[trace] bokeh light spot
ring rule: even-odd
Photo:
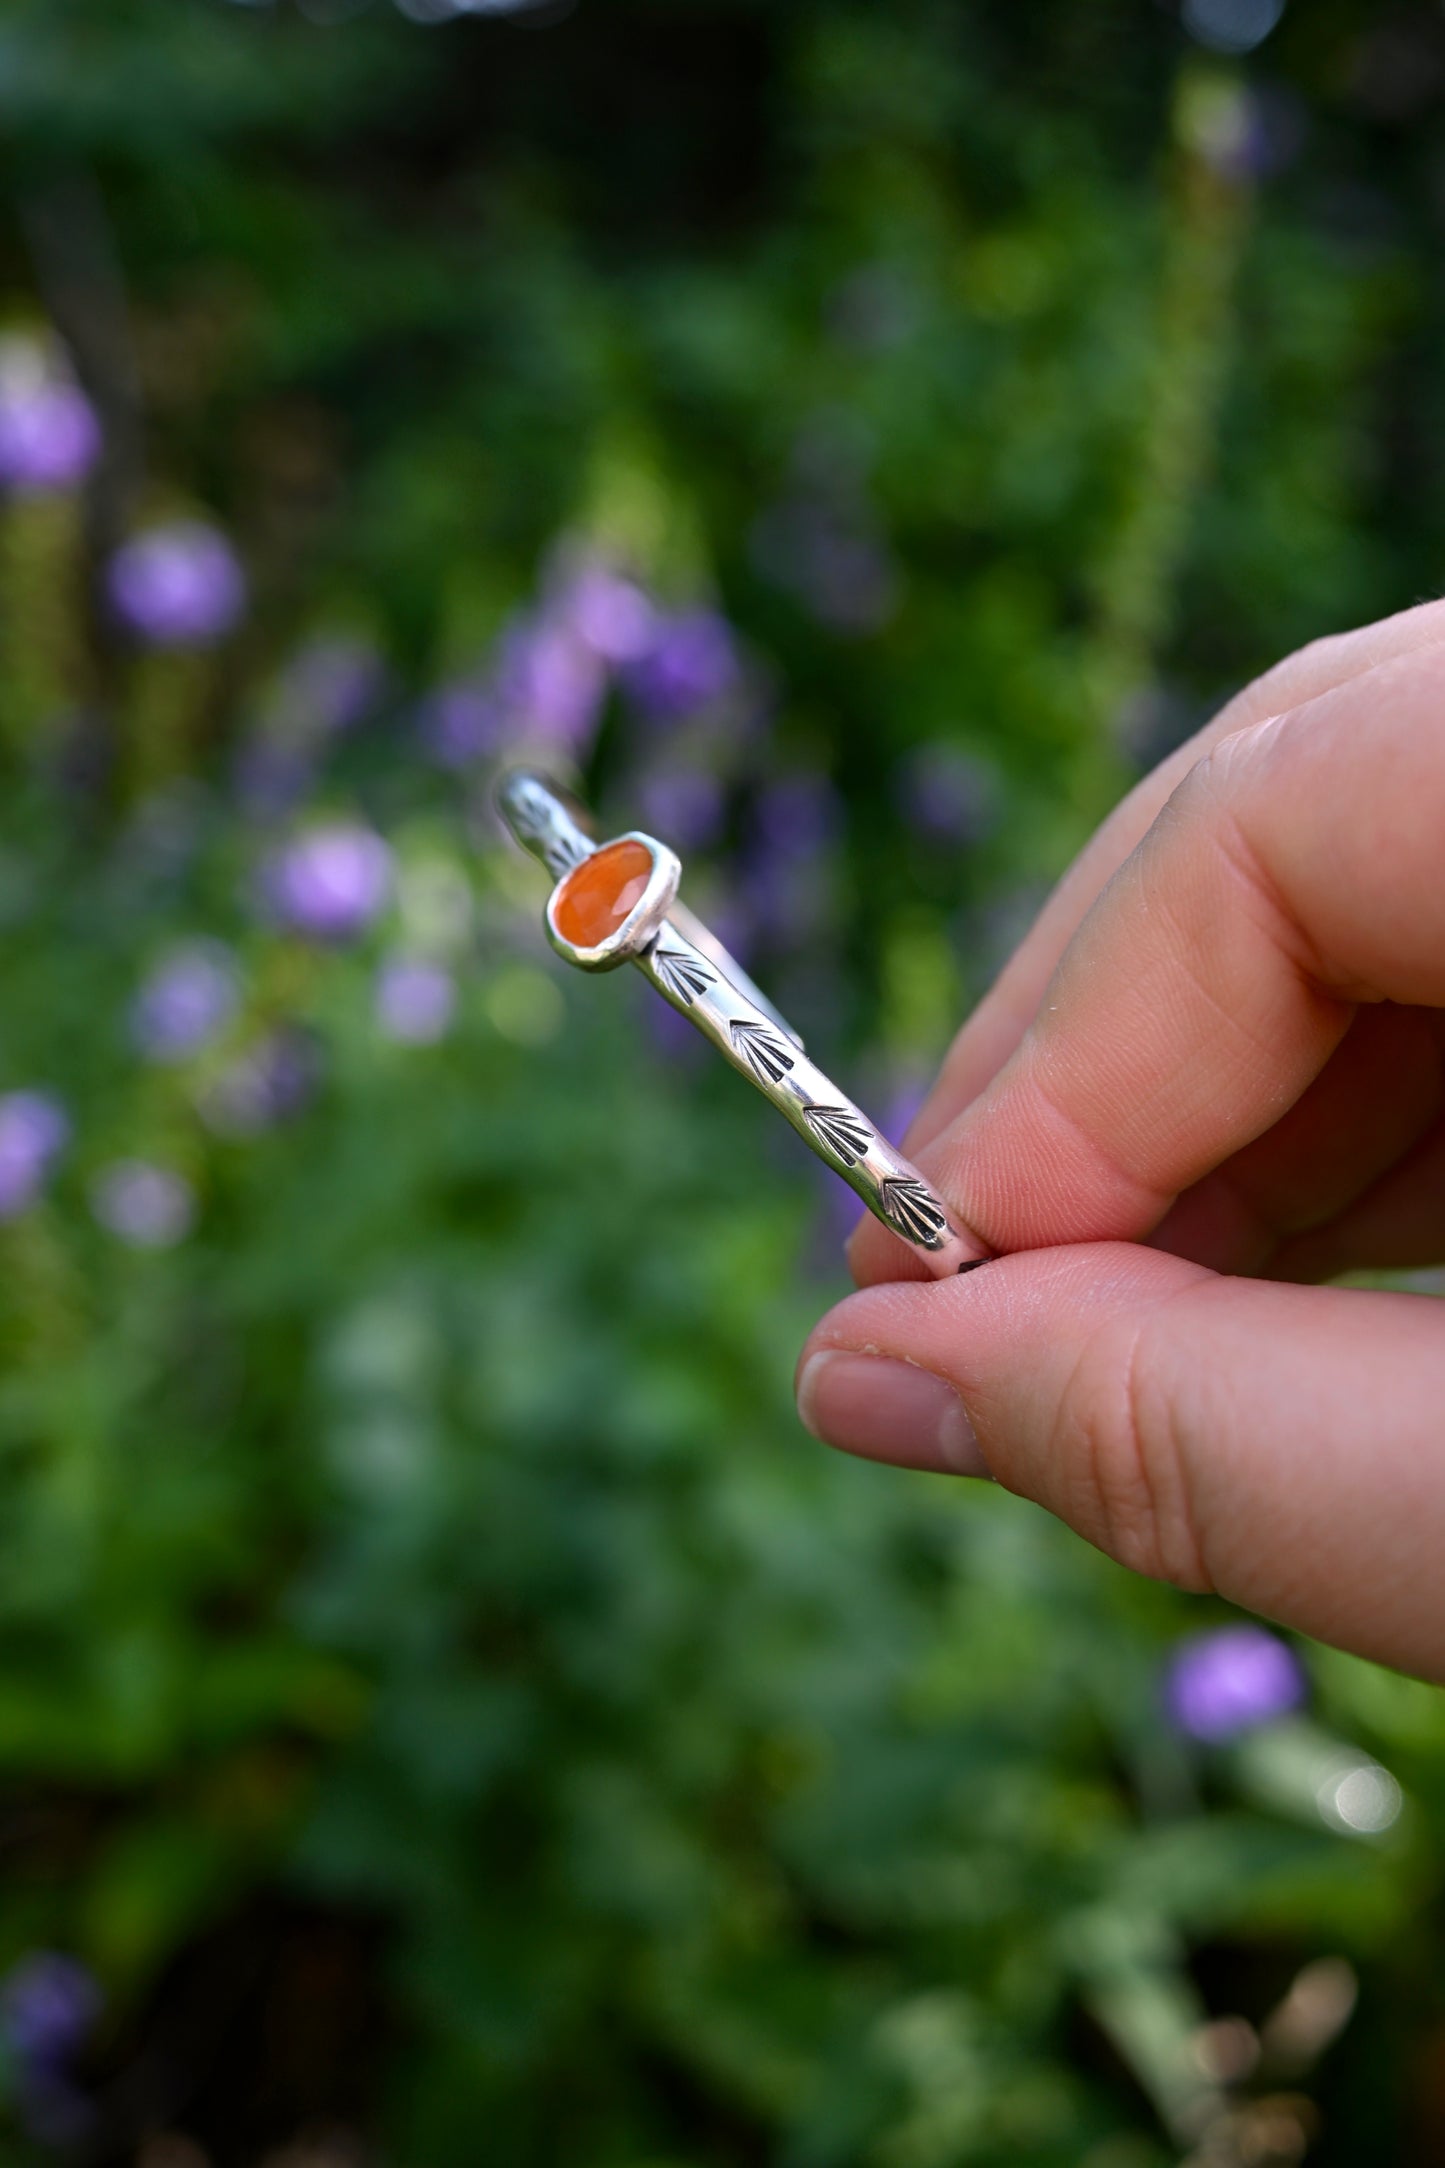
[[[1321,1815],[1326,1821],[1351,1833],[1368,1836],[1382,1834],[1398,1820],[1403,1802],[1401,1787],[1391,1773],[1378,1763],[1349,1757],[1331,1765],[1321,1778],[1317,1791]]]
[[[1284,0],[1184,0],[1182,19],[1185,27],[1198,42],[1220,52],[1242,54],[1255,48],[1274,30],[1283,14]]]
[[[565,1002],[556,981],[529,967],[516,965],[499,971],[486,989],[482,1005],[491,1024],[500,1035],[523,1047],[533,1048],[547,1044],[557,1037],[565,1020]]]

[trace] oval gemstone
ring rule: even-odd
[[[553,924],[564,939],[577,949],[598,947],[624,923],[643,895],[653,868],[652,854],[642,843],[625,839],[600,848],[571,871],[557,889],[552,906]]]

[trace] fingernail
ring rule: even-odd
[[[797,1385],[800,1420],[815,1436],[836,1447],[874,1460],[977,1477],[990,1475],[966,1411],[957,1393],[937,1375],[896,1359],[827,1349],[808,1358]]]

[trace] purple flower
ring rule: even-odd
[[[505,735],[505,716],[496,695],[476,682],[460,679],[438,687],[420,703],[416,717],[418,731],[430,755],[442,768],[461,769],[497,751]]]
[[[842,634],[862,634],[878,630],[893,616],[897,601],[897,580],[893,561],[882,540],[855,516],[845,520],[824,505],[804,502],[781,505],[758,520],[752,536],[752,555],[760,570],[779,587],[796,594],[820,623]]]
[[[726,951],[748,970],[757,959],[761,931],[754,899],[750,893],[733,892],[724,895],[710,905],[708,920],[710,929]]]
[[[809,562],[805,597],[820,623],[842,634],[864,634],[876,631],[891,621],[897,608],[898,582],[893,560],[881,541],[868,533],[837,528],[819,535]]]
[[[244,805],[261,815],[282,813],[304,796],[331,741],[354,728],[376,703],[387,679],[380,655],[372,643],[354,635],[320,635],[302,645],[283,668],[270,692],[256,731],[241,749],[237,767],[237,788]]]
[[[75,1959],[55,1951],[36,1951],[18,1962],[0,1989],[0,2030],[14,2065],[18,2102],[26,2126],[33,2136],[49,2144],[69,2146],[85,2135],[93,2119],[90,2105],[69,2075],[69,2066],[84,2045],[103,2004],[100,1988],[91,1973]]]
[[[956,845],[970,844],[984,834],[993,819],[997,794],[993,777],[988,769],[959,748],[943,743],[930,743],[917,748],[901,761],[896,778],[897,800],[907,821],[920,835],[932,841]]]
[[[253,815],[263,817],[288,814],[306,794],[315,776],[316,762],[312,750],[262,731],[240,747],[235,772],[237,794],[243,806]]]
[[[715,610],[696,608],[659,620],[650,645],[628,668],[624,676],[630,696],[644,716],[657,723],[675,722],[713,705],[735,692],[741,681],[741,663],[736,639],[728,620]]]
[[[130,1247],[142,1249],[162,1249],[174,1246],[190,1232],[196,1217],[196,1198],[190,1184],[176,1172],[143,1160],[119,1160],[99,1174],[91,1188],[91,1207],[98,1222]]]
[[[244,576],[232,546],[219,529],[198,521],[179,521],[139,533],[117,551],[107,571],[107,590],[114,613],[142,641],[160,647],[206,646],[220,640],[242,617],[247,597]]]
[[[752,847],[757,856],[795,859],[816,857],[835,840],[841,825],[841,809],[836,791],[827,778],[817,774],[801,772],[770,783],[761,791],[755,804],[752,825]]]
[[[1300,1662],[1287,1644],[1261,1626],[1243,1623],[1202,1633],[1184,1642],[1171,1659],[1165,1679],[1166,1706],[1176,1729],[1202,1742],[1220,1744],[1297,1708],[1305,1697],[1306,1681]]]
[[[1305,122],[1299,105],[1284,92],[1221,80],[1197,84],[1181,115],[1181,130],[1190,148],[1221,178],[1243,185],[1261,182],[1289,165],[1298,154],[1305,136]]]
[[[496,660],[494,687],[507,734],[519,740],[535,742],[580,757],[588,748],[600,717],[607,690],[607,674],[599,657],[564,620],[545,611],[515,623],[502,638]]]
[[[671,1065],[702,1067],[707,1061],[707,1051],[700,1034],[684,1016],[665,1001],[650,998],[643,1007],[644,1024],[657,1055]]]
[[[294,734],[313,744],[351,731],[375,703],[385,684],[386,672],[375,644],[357,635],[333,633],[314,636],[297,650],[284,670],[277,691],[277,706],[283,710]]]
[[[21,1089],[0,1097],[0,1220],[11,1219],[23,1212],[37,1197],[52,1164],[70,1136],[70,1122],[57,1101],[46,1093]]]
[[[424,958],[399,955],[386,959],[378,972],[375,995],[375,1010],[378,1027],[389,1039],[406,1044],[432,1044],[443,1038],[450,1027],[456,1004],[456,987],[451,975],[443,966]]]
[[[654,605],[642,587],[606,564],[594,560],[580,567],[562,593],[561,605],[580,639],[605,663],[615,666],[629,664],[645,654],[654,642],[657,612]]]
[[[319,1047],[310,1033],[299,1027],[284,1027],[264,1037],[233,1062],[205,1091],[198,1104],[203,1121],[218,1135],[234,1138],[252,1137],[299,1114],[311,1098],[321,1075]]]
[[[274,910],[295,930],[314,939],[338,941],[356,937],[373,921],[385,905],[391,889],[392,863],[390,848],[375,831],[356,822],[338,821],[315,826],[297,837],[273,861],[265,881]]]
[[[54,2070],[69,2061],[82,2046],[99,2013],[103,1997],[91,1973],[76,1960],[60,1952],[41,1950],[27,1955],[13,1968],[0,1988],[0,2030],[13,2056],[24,2065]]]
[[[637,796],[645,825],[661,839],[681,848],[704,849],[716,842],[723,828],[726,807],[724,789],[716,777],[697,768],[655,772],[642,779]]]
[[[177,947],[151,974],[136,997],[131,1014],[131,1034],[138,1049],[153,1062],[183,1061],[212,1043],[234,1016],[240,999],[239,975],[234,953],[220,942],[199,940]]]
[[[101,434],[95,412],[82,391],[58,370],[43,342],[22,337],[0,341],[0,486],[24,495],[71,489],[84,479],[100,452]]]
[[[916,1075],[905,1078],[897,1083],[884,1102],[882,1132],[893,1143],[901,1147],[904,1138],[927,1098],[930,1087],[927,1081]]]
[[[813,1163],[821,1194],[820,1208],[812,1245],[816,1268],[831,1273],[836,1271],[839,1263],[838,1251],[845,1246],[865,1215],[865,1209],[856,1193],[831,1169],[815,1159]]]
[[[833,787],[823,775],[800,773],[771,783],[758,794],[743,853],[747,898],[771,944],[797,944],[817,934],[826,923],[834,904],[829,854],[841,824],[841,804]]]

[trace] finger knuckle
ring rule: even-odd
[[[1068,1519],[1109,1555],[1137,1572],[1201,1593],[1212,1586],[1193,1512],[1186,1454],[1175,1404],[1160,1373],[1148,1322],[1105,1330],[1087,1345],[1060,1410],[1059,1464],[1070,1470],[1071,1501]]]
[[[1212,810],[1236,805],[1258,780],[1297,727],[1297,711],[1286,709],[1228,734],[1209,747],[1181,784],[1177,795],[1183,807],[1206,805]]]
[[[1255,715],[1269,714],[1294,705],[1321,686],[1333,683],[1356,667],[1361,653],[1362,631],[1358,629],[1323,634],[1282,657],[1250,682],[1237,704]],[[1368,640],[1376,628],[1365,627],[1363,637]]]

